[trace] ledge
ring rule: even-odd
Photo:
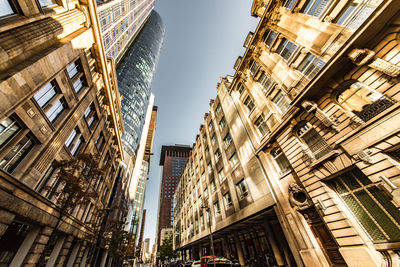
[[[336,150],[332,150],[332,151],[328,153],[328,154],[317,160],[312,161],[312,163],[310,165],[311,168],[314,168],[318,165],[331,158],[332,157],[337,156],[339,153],[340,152]]]

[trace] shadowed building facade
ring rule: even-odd
[[[40,258],[42,266],[84,266],[95,248],[94,240],[95,230],[104,219],[98,212],[107,208],[117,173],[118,163],[122,157],[121,137],[123,129],[119,92],[117,86],[114,62],[106,58],[101,39],[101,35],[94,1],[1,1],[0,20],[0,222],[0,266],[38,266]],[[85,175],[91,171],[81,166],[77,171],[88,191],[98,193],[85,204],[78,205],[62,214],[57,199],[64,184],[53,164],[54,160],[71,160],[81,153],[89,154],[94,158],[98,158],[104,171],[102,175],[90,176]]]

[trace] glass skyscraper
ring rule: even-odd
[[[123,95],[122,106],[122,112],[125,131],[122,141],[126,148],[130,151],[132,155],[135,155],[138,148],[151,92],[151,85],[157,64],[162,44],[165,29],[161,18],[157,11],[152,10],[150,17],[137,37],[125,54],[117,68],[117,78],[120,93]]]

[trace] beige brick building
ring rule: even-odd
[[[237,258],[242,264],[250,258],[274,266],[399,266],[400,217],[399,204],[400,165],[399,89],[397,85],[400,73],[399,58],[399,30],[400,6],[398,1],[325,1],[321,0],[281,1],[259,1],[253,2],[251,14],[260,18],[257,29],[245,38],[246,53],[235,62],[235,76],[222,78],[217,87],[217,98],[210,102],[210,112],[205,115],[205,123],[201,126],[188,163],[176,191],[174,216],[175,248],[182,252],[183,257],[197,258],[210,252],[209,230],[213,231],[215,254]],[[209,210],[211,217],[211,227],[207,224]]]
[[[105,209],[111,194],[122,152],[121,135],[123,131],[119,93],[117,88],[114,62],[105,57],[94,1],[2,0],[0,14],[0,234],[0,265],[11,266],[36,266],[46,244],[50,249],[44,258],[43,266],[85,266],[91,244],[86,241],[94,230],[88,222],[94,220],[95,211]],[[99,194],[99,198],[77,207],[63,218],[57,229],[54,229],[60,212],[56,204],[56,191],[60,183],[52,166],[53,160],[70,159],[80,153],[88,153],[100,158],[101,166],[106,166],[106,172],[101,176],[88,182],[89,186]],[[47,244],[52,233],[54,238]]]

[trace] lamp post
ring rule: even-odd
[[[216,267],[215,260],[215,254],[214,250],[213,239],[211,225],[211,215],[210,208],[207,206],[201,206],[201,208],[206,210],[207,211],[209,226],[210,232],[210,236],[211,248],[213,259],[213,263],[214,267]]]

